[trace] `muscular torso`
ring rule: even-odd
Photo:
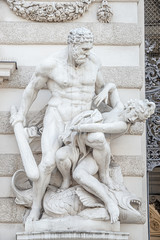
[[[84,111],[91,109],[92,100],[95,93],[95,84],[97,76],[98,68],[99,66],[94,63],[91,60],[87,59],[86,63],[76,68],[70,65],[68,65],[66,61],[61,60],[57,59],[56,62],[55,67],[49,71],[47,85],[52,94],[52,96],[48,104],[49,106],[56,107],[60,114],[64,122],[72,120],[75,116]]]

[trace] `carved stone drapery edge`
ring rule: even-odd
[[[29,2],[14,0],[7,0],[7,2],[10,8],[16,15],[28,20],[39,22],[65,22],[77,19],[83,15],[88,9],[89,5],[95,0],[81,0],[78,2],[68,2],[64,3],[60,2],[44,3]],[[97,15],[98,20],[101,22],[105,23],[110,22],[112,15],[113,15],[111,9],[106,0],[103,0],[101,5],[98,10]]]

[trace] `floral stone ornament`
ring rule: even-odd
[[[39,22],[64,22],[73,20],[77,19],[83,15],[88,9],[88,8],[94,0],[82,0],[78,2],[69,2],[63,3],[59,2],[45,3],[41,3],[31,2],[12,0],[7,0],[7,2],[10,8],[16,15],[28,20]],[[103,1],[101,5],[98,10],[97,15],[99,21],[102,22],[110,22],[112,15],[111,9],[108,5],[107,1]]]

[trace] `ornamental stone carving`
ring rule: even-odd
[[[143,122],[153,114],[155,109],[155,104],[146,100],[131,100],[124,104],[121,101],[115,84],[111,83],[104,84],[103,78],[101,72],[101,64],[91,50],[93,46],[93,35],[89,29],[83,28],[77,28],[70,31],[68,38],[68,47],[64,50],[55,54],[46,60],[37,68],[24,92],[19,110],[13,106],[11,110],[11,121],[15,134],[25,171],[20,170],[15,173],[12,179],[12,185],[16,198],[16,203],[24,206],[28,208],[28,212],[25,216],[25,230],[29,232],[36,231],[51,231],[53,227],[55,231],[64,230],[106,230],[106,225],[108,230],[113,230],[118,231],[119,221],[123,222],[125,217],[129,223],[136,222],[142,216],[137,209],[141,203],[141,199],[128,191],[124,184],[120,166],[115,162],[110,149],[110,142],[114,139],[120,137],[128,131],[131,125],[138,121]],[[46,108],[39,113],[39,118],[36,123],[36,119],[28,123],[26,121],[26,116],[31,105],[36,98],[38,92],[45,84],[50,91],[51,97]],[[30,146],[36,139],[40,139],[41,143],[42,158],[38,167]],[[100,105],[104,106],[105,111],[100,111]],[[52,175],[56,177],[53,185]],[[85,223],[89,220],[89,224]]]
[[[160,133],[159,129],[160,125],[160,114],[159,116],[160,108],[160,86],[159,82],[160,76],[160,58],[158,57],[152,57],[152,54],[156,45],[156,41],[152,44],[151,45],[149,41],[146,41],[146,52],[145,67],[146,87],[146,95],[150,101],[154,101],[156,105],[156,110],[154,115],[147,122],[147,163],[148,171],[152,171],[156,166],[160,166]]]
[[[103,0],[102,3],[102,4],[99,8],[97,12],[97,17],[99,22],[108,23],[110,22],[113,14],[111,10],[111,7],[109,6],[107,1],[105,0]]]
[[[64,22],[73,20],[77,19],[83,15],[88,9],[91,4],[94,0],[81,0],[78,2],[70,2],[62,3],[64,2],[43,3],[39,3],[22,1],[14,0],[7,0],[7,2],[10,8],[16,15],[28,20],[39,22]],[[112,15],[113,15],[111,9],[106,0],[103,0],[102,4],[99,8],[97,14],[98,19],[100,22],[104,22],[106,23],[110,22]]]

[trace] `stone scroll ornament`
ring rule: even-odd
[[[83,15],[88,9],[91,4],[94,0],[84,0],[73,2],[68,2],[64,3],[60,2],[46,3],[42,3],[30,2],[14,0],[7,0],[7,2],[11,10],[18,16],[28,20],[39,22],[65,22],[77,19]],[[99,22],[108,23],[110,22],[113,14],[112,13],[111,9],[106,0],[103,0],[102,3],[97,12],[97,17]]]

